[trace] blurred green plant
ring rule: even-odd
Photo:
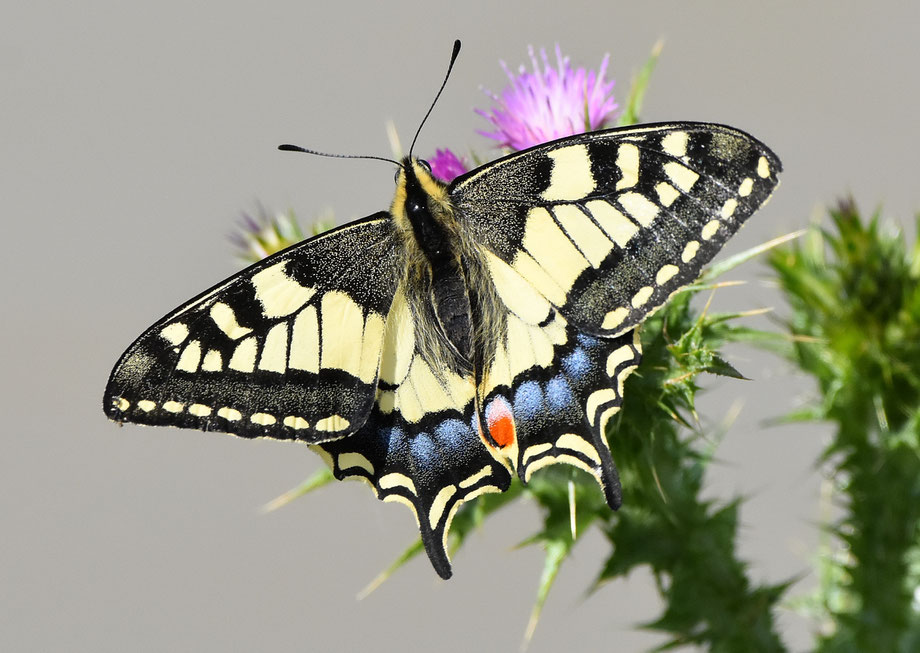
[[[917,602],[920,579],[920,360],[920,235],[911,248],[896,230],[882,227],[878,213],[864,221],[853,201],[848,199],[829,212],[833,230],[813,230],[802,243],[773,252],[769,260],[792,311],[786,325],[793,338],[787,355],[801,370],[816,379],[820,400],[792,415],[791,419],[832,422],[836,431],[821,457],[831,483],[831,501],[843,509],[843,516],[827,525],[830,535],[822,546],[819,573],[820,588],[810,604],[822,626],[816,651],[920,651],[920,617]]]

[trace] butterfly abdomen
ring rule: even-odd
[[[428,358],[437,364],[445,364],[453,370],[471,372],[473,356],[473,319],[469,291],[462,259],[462,247],[452,209],[443,186],[417,161],[407,158],[399,177],[396,198],[391,211],[402,235],[407,253],[409,286],[413,291],[414,312],[422,325]]]

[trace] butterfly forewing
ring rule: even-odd
[[[374,400],[387,315],[402,269],[388,214],[382,213],[314,238],[268,258],[207,291],[149,328],[122,356],[112,373],[105,394],[104,409],[112,419],[154,425],[170,425],[228,432],[247,437],[265,436],[318,442],[342,437],[357,430],[366,420]]]
[[[673,123],[607,130],[566,138],[509,156],[455,180],[449,190],[460,219],[475,239],[529,280],[577,328],[596,335],[612,336],[633,328],[680,287],[694,280],[723,244],[769,196],[776,185],[781,166],[775,155],[759,141],[734,128],[704,123]]]

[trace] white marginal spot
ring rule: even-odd
[[[635,293],[631,300],[632,306],[637,309],[644,305],[650,298],[654,292],[654,288],[650,286],[645,286]]]
[[[655,188],[659,201],[663,206],[668,207],[680,196],[680,192],[671,185],[666,182],[659,182]]]
[[[466,478],[459,483],[459,487],[465,489],[474,485],[481,480],[491,475],[492,471],[491,466],[486,465],[478,472]]]
[[[737,207],[737,200],[733,198],[729,198],[724,204],[721,210],[721,217],[724,219],[731,217],[734,213]]]
[[[211,349],[205,355],[201,365],[201,371],[212,372],[220,371],[223,365],[221,353],[217,350]]]
[[[629,310],[624,307],[621,307],[608,312],[605,316],[601,326],[603,329],[610,330],[614,329],[620,325],[629,314]]]
[[[757,170],[757,174],[762,178],[767,178],[770,173],[770,168],[768,160],[763,156],[761,156],[758,161]]]
[[[236,421],[241,420],[242,416],[241,412],[235,409],[228,407],[221,407],[217,412],[217,416],[221,417],[229,421]]]
[[[321,302],[321,367],[340,369],[358,378],[361,365],[361,357],[364,317],[362,308],[346,293],[339,291],[329,291],[323,295]]]
[[[251,333],[252,329],[247,327],[242,327],[238,324],[234,310],[228,304],[221,302],[216,302],[210,307],[209,315],[216,325],[230,338],[235,340],[245,336]]]
[[[374,474],[374,466],[364,455],[354,452],[349,453],[343,453],[338,456],[338,464],[340,469],[344,470],[355,467],[363,469],[370,474]]]
[[[582,438],[572,433],[565,433],[556,440],[556,447],[569,449],[580,453],[599,465],[602,463],[596,450],[592,445]]]
[[[613,247],[612,243],[601,230],[582,210],[573,204],[555,206],[553,211],[557,221],[582,254],[593,267],[597,268],[606,257]]]
[[[689,137],[688,133],[683,131],[676,131],[668,134],[662,139],[661,146],[665,153],[675,157],[681,157],[685,156]]]
[[[636,145],[629,143],[624,143],[619,146],[617,154],[616,163],[621,175],[620,179],[615,186],[616,190],[633,187],[638,182],[639,168],[639,151]]]
[[[258,364],[258,368],[261,370],[279,373],[284,373],[287,367],[288,326],[286,322],[281,322],[272,327],[268,332],[265,339]]]
[[[624,345],[613,351],[607,358],[606,369],[607,375],[612,378],[614,377],[617,369],[624,362],[634,359],[634,353],[631,347],[627,345]]]
[[[178,370],[192,373],[197,372],[201,356],[201,343],[197,340],[193,340],[186,345],[177,363],[176,368]]]
[[[318,374],[320,354],[319,327],[316,307],[311,305],[302,310],[294,319],[293,324],[288,365],[293,369],[303,370]]]
[[[624,384],[629,375],[636,369],[637,369],[637,365],[633,365],[627,367],[623,369],[616,379],[617,383],[617,388],[618,396],[622,397],[623,395]]]
[[[127,410],[131,405],[130,401],[125,398],[122,397],[118,398],[116,403],[117,409],[123,412]]]
[[[262,412],[258,412],[260,413],[255,413],[250,416],[250,421],[254,424],[265,426],[271,425],[276,423],[276,419],[274,415]]]
[[[716,234],[721,223],[718,219],[714,219],[707,223],[703,228],[701,232],[701,237],[705,240],[709,240]]]
[[[664,164],[663,168],[666,174],[676,187],[686,193],[690,190],[697,181],[700,175],[694,171],[680,163],[675,161],[672,161]]]
[[[411,478],[403,474],[395,472],[388,473],[379,479],[378,483],[381,489],[387,490],[396,487],[403,487],[407,489],[413,494],[417,494],[416,488]]]
[[[602,412],[598,421],[598,426],[601,433],[605,432],[607,423],[620,409],[620,406],[611,406]],[[609,446],[604,438],[602,441],[609,447]]]
[[[283,420],[283,425],[295,429],[305,429],[309,427],[309,422],[305,419],[299,416],[288,415]]]
[[[663,285],[672,278],[679,272],[679,268],[675,265],[667,264],[660,268],[656,276],[656,284]]]
[[[172,413],[178,413],[182,412],[184,408],[184,404],[179,402],[170,400],[165,402],[162,407],[166,411]]]
[[[321,419],[316,422],[314,429],[318,431],[336,432],[346,430],[350,424],[349,420],[336,414]]]
[[[628,192],[619,197],[618,201],[634,220],[644,227],[649,227],[658,215],[659,208],[656,204],[640,193],[636,192]]]
[[[150,400],[141,400],[137,402],[137,407],[146,412],[150,412],[156,407],[156,403]]]
[[[694,240],[687,243],[682,253],[681,258],[682,262],[686,263],[692,260],[696,255],[698,251],[700,244],[699,242]]]
[[[550,174],[550,186],[540,195],[544,199],[549,201],[568,200],[579,200],[591,193],[595,189],[596,183],[591,172],[591,164],[587,146],[582,144],[564,147],[548,152],[547,155],[553,162]]]
[[[210,415],[212,411],[210,407],[205,405],[196,403],[189,406],[188,411],[191,414],[198,417],[206,417]]]
[[[250,336],[238,344],[227,366],[231,369],[242,372],[253,372],[255,366],[257,351],[257,345],[255,336]]]
[[[400,503],[408,507],[411,511],[415,519],[416,523],[420,526],[420,522],[418,513],[416,507],[411,500],[400,494],[395,493],[387,495],[383,499],[384,502],[391,502]]]
[[[738,194],[742,197],[747,197],[752,192],[753,186],[753,178],[745,178],[740,185],[738,190]]]
[[[522,245],[536,261],[563,290],[568,291],[582,271],[589,267],[589,263],[570,240],[565,235],[547,210],[541,207],[535,207],[528,213]]]
[[[262,305],[263,314],[269,318],[276,318],[285,317],[292,314],[301,308],[315,294],[316,290],[302,285],[289,277],[285,272],[288,261],[281,261],[253,275],[251,281],[254,287],[256,297]]]
[[[618,400],[619,396],[615,390],[611,388],[603,388],[592,393],[588,398],[586,405],[586,415],[588,415],[593,423],[595,422],[596,414],[601,405],[609,402]]]
[[[180,322],[176,322],[167,326],[160,331],[160,336],[162,337],[175,346],[180,345],[188,337],[189,333],[188,327],[184,324]]]
[[[543,443],[535,445],[529,447],[523,452],[521,464],[522,466],[526,466],[529,460],[534,457],[542,454],[552,449],[552,445],[549,443]]]
[[[549,465],[561,463],[569,464],[584,470],[600,480],[596,470],[579,458],[569,454],[562,454],[555,456],[547,456],[538,460],[528,467],[525,473],[524,481],[528,483],[533,473]]]
[[[623,249],[630,239],[635,236],[639,229],[637,225],[626,217],[609,202],[605,200],[591,200],[585,205],[610,238]]]
[[[436,528],[441,518],[448,501],[457,491],[456,485],[448,485],[440,490],[435,497],[429,512],[429,523],[432,528]]]

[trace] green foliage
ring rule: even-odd
[[[776,251],[769,259],[793,312],[787,324],[794,340],[788,356],[817,381],[821,403],[797,414],[797,418],[832,421],[837,432],[823,454],[835,483],[834,500],[845,508],[845,515],[830,527],[833,538],[825,550],[817,605],[822,622],[831,625],[819,642],[819,651],[914,651],[920,641],[920,619],[912,603],[920,575],[920,353],[920,239],[909,249],[898,232],[883,230],[877,214],[865,223],[852,201],[846,201],[830,212],[834,231],[814,231],[803,244]]]
[[[604,529],[613,550],[597,581],[626,575],[638,565],[648,565],[655,576],[666,607],[663,615],[647,626],[673,635],[669,647],[690,643],[707,646],[712,651],[784,651],[774,629],[772,612],[785,586],[753,586],[746,576],[746,565],[738,559],[735,549],[739,501],[719,502],[702,500],[700,496],[709,456],[698,432],[694,402],[700,388],[695,381],[701,372],[739,376],[716,352],[726,342],[768,337],[735,324],[732,315],[696,314],[690,302],[691,293],[682,293],[643,327],[644,361],[626,385],[624,408],[610,439],[628,496],[618,516],[605,519]]]

